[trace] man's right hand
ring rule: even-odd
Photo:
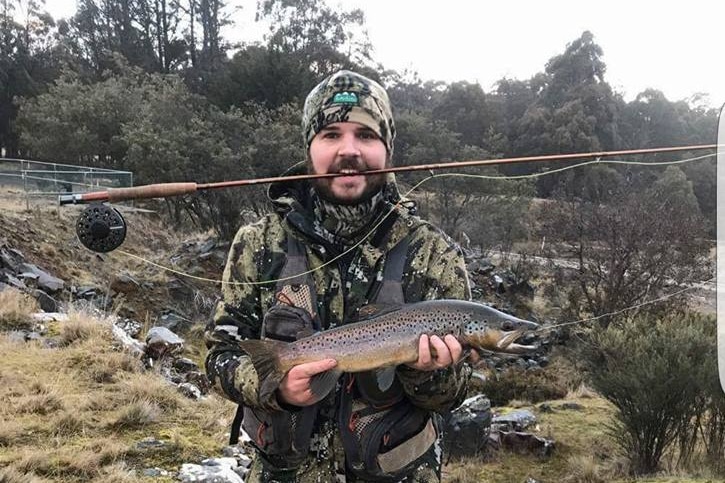
[[[337,361],[333,359],[324,359],[324,360],[301,364],[294,367],[283,378],[277,391],[279,400],[285,403],[299,407],[309,406],[316,403],[319,399],[314,396],[310,388],[310,380],[312,376],[324,372],[333,368],[337,365]]]

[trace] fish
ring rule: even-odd
[[[270,400],[288,371],[298,364],[334,358],[338,363],[333,369],[313,376],[310,381],[310,389],[316,400],[321,400],[333,389],[342,373],[354,373],[384,369],[417,361],[419,339],[423,334],[442,336],[453,334],[465,349],[517,354],[535,350],[536,346],[515,343],[525,333],[539,328],[537,323],[515,317],[480,303],[461,300],[441,299],[391,306],[367,306],[360,309],[360,320],[311,335],[292,342],[286,342],[270,339],[251,339],[238,342],[241,350],[249,356],[258,374],[260,401]]]

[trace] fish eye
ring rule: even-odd
[[[514,328],[512,322],[508,321],[504,321],[504,322],[502,325],[502,329],[507,331],[515,329]]]

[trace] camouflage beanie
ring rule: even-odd
[[[315,135],[328,125],[337,122],[353,122],[361,124],[373,130],[381,139],[386,146],[388,154],[392,156],[395,133],[395,128],[388,96],[383,87],[376,82],[359,74],[350,71],[342,70],[328,77],[316,86],[307,97],[304,105],[302,121],[303,135],[308,148]]]

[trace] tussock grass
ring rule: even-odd
[[[17,412],[23,414],[47,415],[62,409],[65,407],[65,403],[61,394],[55,391],[34,395],[26,396],[19,399],[16,404]]]
[[[40,478],[35,475],[21,472],[13,467],[7,467],[3,468],[0,468],[0,483],[45,483],[49,481],[45,479]]]
[[[94,345],[112,343],[113,339],[109,322],[94,318],[88,313],[81,311],[72,311],[69,315],[69,319],[61,325],[58,341],[61,346],[68,346],[74,343],[81,342],[88,342]]]
[[[12,466],[16,471],[22,474],[34,474],[50,478],[55,481],[70,479],[85,481],[103,475],[106,466],[114,464],[125,455],[127,448],[109,439],[103,439],[92,443],[74,447],[63,446],[59,448],[45,447],[25,452]]]
[[[148,402],[155,404],[164,411],[177,409],[185,402],[185,398],[177,390],[164,380],[152,373],[140,373],[130,375],[120,383],[118,398],[121,402],[131,403]]]
[[[132,355],[124,351],[110,349],[101,345],[93,347],[89,342],[65,353],[68,366],[75,369],[85,379],[95,383],[111,383],[119,381],[119,375],[126,373],[135,373],[141,371],[141,363]]]
[[[24,431],[23,425],[15,421],[0,417],[0,448],[12,445],[21,437]],[[4,481],[0,476],[0,482]]]
[[[612,475],[606,473],[608,473],[599,462],[597,462],[593,455],[582,455],[573,455],[568,460],[570,474],[564,479],[564,483],[605,483],[612,480]]]
[[[598,397],[598,393],[584,383],[580,383],[575,389],[569,390],[565,398],[568,399],[592,399]]]
[[[103,468],[100,475],[93,479],[91,483],[134,483],[142,481],[134,475],[133,470],[128,469],[125,464],[121,462],[122,463],[115,463],[107,467]]]
[[[0,330],[7,330],[32,329],[34,322],[31,317],[31,314],[39,310],[37,302],[30,296],[14,288],[6,288],[0,292]]]
[[[62,436],[82,435],[87,425],[87,420],[89,419],[89,415],[76,410],[72,411],[66,411],[56,416],[50,425],[53,429],[53,436],[57,437]]]
[[[122,409],[116,419],[111,423],[111,427],[118,429],[130,429],[141,428],[152,424],[158,422],[163,413],[160,407],[155,403],[148,401],[139,401],[131,404]]]
[[[483,479],[480,473],[481,472],[482,461],[476,458],[463,458],[450,465],[443,473],[442,480],[451,483],[480,483],[487,480]]]

